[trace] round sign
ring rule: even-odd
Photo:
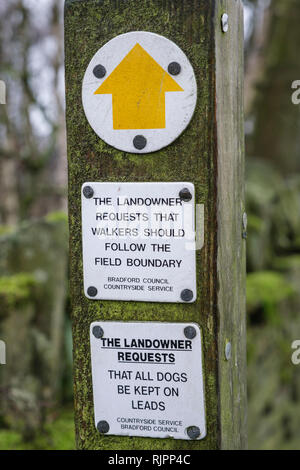
[[[190,122],[196,105],[197,95],[197,88],[195,76],[192,66],[186,56],[178,46],[166,38],[150,32],[131,32],[116,37],[107,43],[95,54],[87,68],[82,85],[82,97],[84,110],[88,121],[98,136],[110,145],[123,151],[134,153],[147,153],[156,151],[172,143],[184,130]]]

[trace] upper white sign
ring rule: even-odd
[[[116,37],[103,46],[94,56],[88,66],[83,80],[82,91],[83,106],[87,118],[94,131],[107,143],[120,150],[135,153],[149,153],[160,149],[170,144],[181,134],[190,122],[196,105],[197,95],[197,88],[195,76],[192,66],[186,56],[178,46],[166,38],[150,32],[131,32]]]
[[[163,302],[194,302],[196,298],[195,215],[194,185],[190,183],[109,183],[89,182],[82,186],[82,219],[84,286],[86,296],[92,299],[125,300]]]
[[[95,420],[95,425],[100,433],[127,436],[141,436],[159,438],[190,439],[203,439],[206,435],[206,431],[202,361],[201,331],[196,323],[116,322],[96,322],[91,324],[90,336]]]

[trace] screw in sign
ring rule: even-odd
[[[187,57],[178,46],[168,39],[159,35],[148,32],[130,32],[116,37],[107,43],[95,54],[87,68],[83,81],[82,92],[83,107],[89,123],[98,136],[110,145],[123,151],[134,153],[147,153],[159,150],[173,142],[185,129],[193,116],[197,99],[197,86],[194,71]]]

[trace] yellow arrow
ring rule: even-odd
[[[113,116],[113,127],[116,130],[127,129],[157,129],[166,127],[165,110],[165,92],[179,92],[184,91],[170,75],[137,43],[110,75],[95,92],[95,94],[112,94]]]

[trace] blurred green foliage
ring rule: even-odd
[[[248,395],[249,449],[300,449],[299,427],[300,417],[300,368],[292,364],[291,359],[292,350],[291,345],[294,340],[300,338],[300,216],[300,174],[285,178],[268,163],[249,158],[247,165],[247,189],[246,193],[248,218],[247,265],[248,273],[247,277],[248,349]]]
[[[279,324],[281,319],[277,307],[282,301],[290,297],[296,292],[292,285],[285,278],[283,274],[273,271],[260,271],[253,273],[249,273],[247,277],[247,306],[250,313],[255,311],[261,307],[264,312],[266,323],[275,323]]]
[[[48,415],[72,399],[72,374],[71,329],[68,311],[68,231],[66,213],[53,213],[41,219],[22,222],[8,231],[2,230],[0,236],[0,337],[6,344],[7,356],[6,365],[0,369],[0,421],[2,426],[21,435],[26,442],[32,441],[44,432],[48,424]]]
[[[72,408],[66,406],[55,418],[52,422],[47,424],[41,433],[29,442],[24,442],[22,434],[11,430],[0,430],[0,450],[71,450],[75,449],[74,419]]]
[[[4,276],[0,277],[0,306],[2,298],[5,304],[9,307],[11,307],[18,303],[22,302],[24,303],[30,299],[31,293],[33,288],[36,283],[36,279],[33,275],[25,273],[19,273],[13,276]],[[1,308],[0,315],[2,310],[2,314],[5,314]]]

